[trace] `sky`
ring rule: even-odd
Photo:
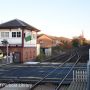
[[[86,39],[90,39],[90,0],[0,0],[0,23],[3,23],[10,20],[15,19],[19,19],[26,22],[27,23],[37,28],[42,31],[39,33],[44,33],[49,35],[58,36],[63,36],[69,38],[73,38],[73,37],[81,35],[82,33],[83,32]]]

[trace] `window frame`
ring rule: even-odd
[[[12,32],[12,38],[21,38],[21,32],[20,31],[18,32]]]
[[[16,38],[16,32],[12,32],[12,38]]]
[[[18,38],[21,37],[21,32],[17,32],[17,36]]]
[[[9,38],[9,32],[1,32],[1,38]]]

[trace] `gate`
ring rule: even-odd
[[[20,63],[21,57],[20,59],[21,53],[19,52],[15,52],[13,56],[13,62],[16,63]]]

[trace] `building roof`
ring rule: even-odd
[[[24,29],[35,30],[36,32],[41,31],[36,28],[30,25],[25,22],[18,19],[15,19],[1,24],[0,25],[0,29],[9,29],[22,28]]]
[[[61,41],[65,41],[70,42],[72,41],[72,39],[64,37],[59,37],[57,38]]]
[[[40,34],[39,33],[38,38],[44,35],[53,40],[64,41],[71,42],[71,39],[70,38],[62,37],[53,36],[44,34]]]
[[[58,40],[59,42],[59,37],[48,35],[44,34],[40,34],[36,37],[40,38],[41,36],[45,36],[52,40],[53,41],[54,41]],[[58,43],[62,44],[64,43],[60,42]]]
[[[51,36],[50,38],[49,35],[43,34],[38,34],[37,38],[39,38],[43,36],[45,36],[52,40]]]

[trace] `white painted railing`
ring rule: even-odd
[[[79,82],[78,81],[84,82],[87,81],[87,71],[85,70],[73,70],[73,81]]]

